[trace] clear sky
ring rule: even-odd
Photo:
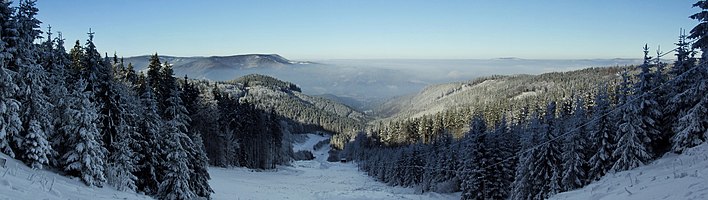
[[[61,31],[71,47],[78,38],[84,44],[90,27],[96,33],[95,42],[100,52],[116,52],[123,56],[145,55],[157,52],[162,55],[188,56],[227,55],[254,53],[275,53],[291,59],[309,60],[326,59],[377,59],[381,58],[428,59],[464,59],[510,57],[554,59],[613,58],[637,58],[642,56],[641,48],[646,42],[655,50],[658,44],[664,49],[672,49],[680,28],[690,29],[697,23],[687,17],[699,10],[691,7],[693,0],[461,0],[457,1],[439,0],[285,0],[281,1],[263,0],[71,0],[38,0],[39,19],[53,27],[53,31]]]

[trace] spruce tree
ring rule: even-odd
[[[594,180],[598,180],[606,174],[611,168],[614,162],[612,154],[615,148],[616,142],[615,143],[616,138],[615,133],[611,124],[613,123],[609,95],[607,90],[604,86],[599,89],[594,101],[595,105],[592,112],[592,118],[589,124],[589,132],[590,146],[592,154],[588,161],[590,169],[588,173],[588,179],[592,181]]]
[[[619,87],[620,89],[620,100],[621,104],[617,107],[621,108],[620,118],[618,124],[618,135],[617,146],[613,151],[612,155],[616,160],[611,169],[613,171],[622,171],[632,169],[643,164],[651,158],[651,157],[646,147],[648,140],[647,132],[644,129],[643,116],[640,109],[642,102],[638,101],[642,98],[633,98],[631,95],[634,91],[625,72],[623,76],[623,81]]]
[[[473,116],[469,131],[465,136],[465,151],[466,153],[464,158],[460,176],[462,180],[461,186],[462,194],[462,199],[485,199],[490,197],[492,195],[486,193],[487,191],[485,187],[489,185],[489,176],[488,172],[485,168],[490,165],[489,154],[487,147],[487,127],[483,117],[479,113]]]
[[[490,140],[487,145],[488,147],[490,166],[485,168],[490,176],[488,186],[485,187],[489,198],[494,199],[508,199],[514,177],[514,172],[516,165],[516,159],[509,159],[514,157],[516,153],[516,138],[511,133],[507,124],[506,116],[502,116],[499,122],[496,126],[493,132],[488,139]]]
[[[157,103],[153,94],[152,89],[149,84],[140,88],[141,92],[140,101],[141,99],[141,106],[144,110],[142,113],[141,119],[138,124],[137,129],[138,133],[144,136],[143,147],[138,154],[143,155],[139,161],[138,159],[136,176],[140,177],[136,183],[137,189],[144,192],[147,194],[157,194],[158,190],[158,186],[163,176],[163,171],[161,164],[164,160],[161,156],[165,153],[164,146],[165,148],[164,141],[161,129],[164,126],[162,120],[157,110]]]
[[[708,65],[708,25],[708,1],[699,1],[692,6],[701,8],[701,11],[689,17],[700,22],[690,32],[689,39],[696,39],[692,46],[701,50],[702,53],[700,61],[694,68],[694,62],[692,58],[681,56],[685,58],[673,73],[677,75],[675,82],[679,84],[675,95],[670,100],[673,106],[680,109],[677,116],[678,120],[674,123],[673,128],[675,134],[671,139],[672,151],[677,152],[681,152],[688,148],[693,147],[708,140]]]
[[[649,48],[646,44],[644,48],[645,60],[644,64],[640,65],[640,72],[637,76],[637,81],[632,88],[634,100],[628,104],[636,103],[638,107],[637,114],[640,119],[639,126],[642,129],[638,130],[643,133],[644,138],[640,138],[648,149],[650,154],[658,155],[662,153],[663,149],[654,149],[661,146],[664,136],[660,132],[659,124],[657,124],[661,119],[662,113],[657,100],[659,98],[656,92],[653,88],[661,84],[658,80],[655,73],[651,71],[650,57],[648,55]]]
[[[166,121],[164,129],[165,159],[164,167],[166,171],[164,178],[159,185],[158,194],[161,199],[192,199],[197,195],[191,190],[190,183],[190,177],[191,173],[189,167],[189,158],[187,146],[191,141],[185,132],[187,131],[186,124],[188,122],[185,115],[186,110],[182,104],[176,85],[173,85],[172,93],[166,104],[167,106],[165,110]]]
[[[561,180],[564,191],[572,190],[583,186],[586,182],[586,160],[584,151],[587,146],[587,137],[585,125],[587,121],[584,100],[581,98],[577,98],[572,117],[568,119],[569,131],[568,135],[565,136],[565,140],[563,144],[563,151],[562,155],[563,159],[563,171]]]
[[[544,122],[539,130],[540,136],[539,140],[540,144],[534,152],[535,153],[533,162],[531,162],[531,177],[537,184],[535,189],[531,194],[538,199],[544,199],[561,191],[560,185],[561,175],[561,160],[560,143],[558,139],[558,135],[555,124],[557,123],[555,115],[556,107],[556,102],[550,101],[547,106],[544,114],[543,121]]]
[[[540,142],[540,134],[542,127],[542,121],[539,112],[533,112],[528,126],[526,135],[522,139],[522,152],[519,156],[519,164],[516,169],[516,175],[511,193],[511,199],[520,199],[527,200],[536,199],[535,195],[537,186],[537,184],[542,184],[535,181],[533,171],[533,164],[537,158],[537,149],[535,148]]]
[[[12,147],[18,147],[17,140],[22,129],[22,122],[20,119],[20,103],[17,99],[16,95],[19,91],[19,87],[16,83],[17,79],[22,77],[17,77],[17,71],[10,70],[10,66],[14,64],[13,56],[14,50],[11,43],[15,38],[11,34],[18,32],[14,27],[16,24],[12,17],[14,10],[10,5],[12,3],[8,1],[2,1],[0,4],[0,77],[0,151],[12,157],[15,157],[15,151]]]
[[[20,90],[18,93],[22,103],[22,114],[23,128],[21,148],[24,161],[32,167],[41,169],[44,165],[49,164],[49,157],[53,153],[48,141],[48,135],[50,135],[53,128],[51,125],[52,118],[46,114],[51,112],[52,107],[45,93],[45,88],[48,84],[46,71],[37,63],[37,49],[33,42],[42,33],[38,29],[40,21],[36,19],[37,9],[35,6],[35,1],[28,0],[20,2],[16,16],[17,20],[19,37],[15,59],[16,64],[20,67],[19,74],[23,78],[18,83]]]
[[[102,186],[106,179],[104,172],[104,162],[107,153],[102,144],[96,124],[98,116],[97,111],[93,103],[89,101],[89,93],[85,92],[86,84],[84,80],[80,79],[78,83],[72,88],[70,95],[66,98],[67,106],[61,116],[67,122],[61,126],[60,129],[64,135],[63,145],[67,146],[66,151],[61,151],[62,169],[70,174],[79,176],[88,186]]]

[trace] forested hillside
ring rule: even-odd
[[[353,142],[346,145],[342,155],[349,159],[358,160],[360,169],[379,180],[395,186],[418,187],[425,191],[462,192],[462,199],[545,199],[557,193],[577,189],[594,182],[606,175],[636,168],[651,162],[668,152],[679,153],[703,143],[708,139],[708,63],[708,30],[708,2],[700,1],[693,5],[703,10],[690,17],[700,22],[688,35],[681,34],[674,50],[651,57],[649,47],[644,45],[644,63],[638,66],[592,69],[563,73],[553,73],[537,76],[496,77],[484,78],[472,82],[434,86],[399,103],[385,105],[381,111],[400,115],[371,125],[366,133],[359,133]],[[663,63],[661,57],[674,52],[677,60],[671,64]],[[700,58],[693,57],[700,52]]]
[[[241,99],[226,84],[216,88],[208,82],[174,78],[172,66],[161,61],[157,54],[151,57],[144,73],[135,71],[130,63],[125,63],[117,56],[101,56],[94,42],[94,33],[89,30],[86,42],[77,41],[69,51],[63,48],[65,40],[60,34],[57,38],[49,28],[44,35],[39,28],[40,21],[35,18],[38,11],[33,0],[22,0],[16,8],[9,2],[0,3],[1,40],[0,45],[0,132],[0,149],[4,154],[22,161],[34,169],[48,168],[80,179],[89,187],[111,186],[121,191],[139,192],[161,199],[184,199],[209,198],[212,191],[209,182],[208,166],[239,166],[262,169],[271,169],[280,164],[288,164],[293,153],[289,142],[291,122],[271,109]]]
[[[616,67],[589,68],[575,71],[547,73],[538,75],[495,76],[480,78],[466,82],[442,84],[430,86],[417,94],[393,99],[379,106],[376,113],[384,117],[371,123],[371,129],[380,133],[384,138],[388,138],[391,132],[407,134],[410,136],[402,136],[396,133],[397,137],[407,137],[408,142],[419,140],[429,141],[430,138],[422,138],[422,136],[436,135],[445,130],[450,132],[458,139],[468,128],[472,113],[485,112],[486,120],[491,122],[500,120],[502,115],[514,116],[523,115],[530,108],[541,106],[550,101],[571,101],[575,97],[588,97],[597,91],[598,86],[615,84],[619,79],[620,73],[625,70],[634,70],[631,66]]]

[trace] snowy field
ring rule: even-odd
[[[210,168],[211,179],[210,184],[216,192],[211,196],[217,200],[238,199],[242,200],[257,199],[295,199],[299,200],[318,199],[336,200],[372,199],[460,199],[459,193],[451,194],[426,193],[421,194],[412,188],[391,187],[376,181],[357,169],[354,163],[326,162],[328,147],[312,153],[317,159],[309,161],[295,161],[292,167],[281,166],[276,170],[264,172],[256,172],[243,168]],[[309,134],[307,141],[294,147],[295,150],[312,150],[312,146],[318,142],[328,138],[313,134]]]
[[[108,186],[102,188],[88,187],[77,178],[68,178],[46,170],[32,170],[23,163],[17,161],[4,154],[0,153],[0,157],[8,160],[4,168],[0,167],[0,200],[57,200],[61,199],[82,200],[123,199],[152,199],[150,197],[129,192],[124,192],[118,191]]]
[[[600,180],[581,189],[559,194],[550,199],[561,200],[574,200],[578,199],[589,200],[613,200],[617,199],[628,200],[646,200],[657,199],[680,200],[704,200],[708,199],[708,143],[703,144],[688,150],[680,155],[672,154],[668,154],[648,165],[631,170],[607,175]]]

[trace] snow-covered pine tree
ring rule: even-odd
[[[435,186],[435,178],[442,172],[438,169],[441,169],[440,165],[445,156],[441,151],[441,144],[440,140],[435,140],[429,144],[424,147],[423,151],[429,152],[427,156],[424,157],[425,161],[424,172],[422,176],[422,181],[420,186],[423,191],[430,191],[435,189],[434,184]]]
[[[632,88],[634,101],[629,103],[637,103],[638,113],[640,120],[640,132],[643,132],[641,140],[645,145],[650,155],[658,155],[662,153],[663,149],[655,149],[664,139],[663,135],[661,134],[657,123],[661,120],[662,113],[657,101],[658,97],[655,90],[651,90],[655,87],[661,84],[657,79],[655,72],[650,69],[651,65],[650,61],[652,58],[648,56],[649,50],[648,46],[645,43],[644,52],[645,63],[639,66],[641,70],[637,77],[637,81]]]
[[[177,86],[177,82],[173,71],[172,66],[169,62],[164,62],[160,68],[158,79],[150,81],[157,81],[152,83],[154,84],[154,89],[156,96],[158,100],[158,107],[162,109],[163,114],[163,118],[165,117],[165,113],[168,105],[166,105],[168,98],[171,98],[171,93],[174,86]],[[188,122],[183,125],[188,126],[189,124]],[[150,72],[147,73],[150,74]]]
[[[469,132],[465,134],[465,152],[467,152],[464,156],[461,171],[459,176],[461,180],[462,199],[483,199],[490,198],[492,194],[487,194],[486,186],[489,185],[489,173],[485,168],[490,165],[489,154],[487,147],[487,137],[488,133],[486,123],[483,116],[480,114],[475,114],[472,118]]]
[[[616,136],[612,124],[614,122],[612,118],[609,95],[606,86],[602,86],[598,90],[594,101],[595,105],[592,112],[592,118],[588,125],[589,144],[592,154],[588,161],[589,169],[587,176],[590,181],[598,180],[602,177],[610,170],[614,162],[612,155],[616,144],[615,140]]]
[[[72,81],[78,79],[76,78],[83,77],[85,80],[87,76],[84,76],[84,73],[88,72],[85,70],[84,61],[84,48],[85,47],[81,46],[80,40],[76,40],[74,46],[70,49],[69,54],[71,64],[67,66],[67,72],[69,76]]]
[[[37,62],[37,49],[33,41],[40,37],[41,31],[38,30],[40,21],[35,18],[38,10],[35,6],[35,0],[20,1],[16,16],[17,20],[19,37],[16,54],[14,58],[16,64],[20,67],[19,74],[23,78],[19,80],[18,84],[20,88],[19,95],[20,102],[22,102],[22,113],[21,113],[23,124],[22,140],[20,148],[23,154],[22,159],[33,168],[41,168],[49,162],[48,156],[51,156],[52,152],[47,136],[51,134],[52,129],[51,116],[46,114],[51,112],[52,106],[47,97],[44,91],[48,84],[47,73]]]
[[[485,168],[490,176],[489,179],[488,184],[485,188],[488,198],[495,199],[508,199],[510,188],[514,179],[514,172],[516,165],[516,160],[512,159],[506,160],[515,156],[517,150],[516,139],[511,133],[507,124],[506,116],[502,116],[501,120],[497,124],[493,132],[488,139],[487,150],[488,148],[490,166]]]
[[[149,84],[145,84],[140,87],[141,93],[141,106],[143,109],[141,119],[137,125],[137,132],[144,137],[142,152],[135,152],[143,156],[138,160],[137,167],[136,176],[140,177],[136,183],[137,189],[146,193],[147,194],[157,194],[159,182],[162,180],[163,172],[161,168],[161,163],[163,163],[162,155],[165,153],[162,135],[160,131],[163,125],[162,120],[157,110],[157,103]]]
[[[164,132],[163,136],[165,148],[164,163],[165,174],[163,179],[159,185],[158,192],[158,196],[162,199],[191,199],[197,196],[195,192],[191,190],[190,183],[189,155],[188,154],[189,150],[185,149],[187,143],[192,143],[186,133],[186,124],[188,122],[185,115],[186,111],[179,97],[179,91],[176,85],[173,85],[172,94],[167,100],[166,105],[168,105],[165,110],[166,121],[163,128]]]
[[[656,61],[654,65],[655,68],[652,74],[654,85],[653,94],[655,98],[656,107],[647,110],[655,109],[659,111],[658,115],[654,115],[653,118],[656,119],[655,126],[657,133],[653,139],[651,145],[654,152],[654,156],[658,157],[670,150],[670,139],[674,134],[671,128],[671,125],[676,118],[670,114],[666,113],[668,105],[670,94],[674,88],[671,88],[669,82],[668,69],[667,71],[668,64],[664,62],[660,59],[663,53],[658,47],[656,54]]]
[[[406,154],[405,161],[406,159],[404,170],[404,175],[402,185],[409,187],[410,186],[415,186],[421,183],[421,180],[423,172],[424,160],[419,156],[420,152],[419,148],[420,144],[418,142],[417,144],[409,145],[405,150],[405,156]]]
[[[110,137],[109,152],[106,173],[108,183],[121,191],[134,191],[136,188],[136,183],[137,178],[133,173],[137,171],[136,162],[143,155],[138,155],[134,152],[135,148],[130,146],[140,144],[134,139],[136,134],[135,128],[127,121],[136,117],[131,112],[131,105],[137,104],[137,102],[129,101],[133,99],[129,89],[126,86],[119,83],[110,83],[109,96],[110,100],[106,102],[104,109],[109,109],[109,115],[104,115],[104,124],[109,125],[104,127],[109,132],[103,132],[112,134]]]
[[[173,76],[172,66],[166,63],[162,67],[159,75],[159,79],[161,84],[159,88],[164,91],[168,91],[163,88],[171,88],[169,92],[171,95],[164,104],[165,108],[163,117],[167,120],[175,121],[179,130],[185,137],[180,136],[180,143],[187,154],[188,160],[187,164],[189,172],[189,184],[190,190],[198,196],[204,197],[208,198],[213,191],[209,185],[208,181],[210,178],[208,172],[208,159],[204,150],[201,135],[197,132],[191,132],[190,124],[191,120],[189,111],[183,99],[188,99],[190,104],[189,108],[196,110],[198,99],[198,95],[199,91],[195,87],[191,86],[187,79],[185,79],[184,89],[181,89]],[[182,91],[187,91],[189,94],[182,94]],[[269,151],[269,149],[259,149],[262,151]],[[194,143],[194,139],[198,140],[199,143]]]
[[[701,8],[701,11],[689,17],[700,22],[692,29],[688,38],[696,40],[691,47],[700,49],[702,53],[700,63],[694,67],[694,61],[692,57],[679,55],[679,61],[681,65],[676,66],[673,73],[678,77],[673,81],[677,84],[676,93],[670,100],[672,106],[677,108],[678,120],[674,123],[673,128],[675,134],[671,139],[672,151],[679,152],[702,143],[708,140],[708,53],[708,1],[699,1],[692,6]],[[684,52],[686,55],[690,52]],[[681,60],[682,56],[685,60]],[[677,76],[682,74],[684,76]]]
[[[545,199],[552,195],[561,191],[560,184],[562,168],[560,144],[557,131],[555,130],[557,121],[555,116],[556,106],[556,102],[552,101],[548,103],[544,114],[542,127],[540,129],[540,144],[535,151],[535,158],[531,164],[531,179],[537,183],[535,190],[531,194],[537,199]]]
[[[532,113],[525,137],[522,137],[522,152],[519,156],[519,164],[516,169],[516,175],[510,197],[511,199],[528,200],[535,199],[535,191],[537,187],[536,184],[541,184],[534,181],[532,163],[534,163],[536,159],[536,149],[534,147],[540,143],[540,133],[542,130],[542,122],[539,111],[536,111]]]
[[[162,80],[160,72],[163,65],[162,64],[157,53],[156,53],[150,57],[150,61],[148,66],[148,70],[146,76],[146,82],[149,82],[151,87],[154,92],[155,96],[158,101],[158,110],[161,115],[164,109],[162,103],[166,98],[162,97],[165,95],[170,95],[168,94],[160,94],[161,90]]]
[[[83,77],[88,82],[88,90],[93,93],[92,101],[97,102],[98,107],[100,112],[105,109],[105,102],[108,95],[107,94],[109,87],[109,83],[113,79],[110,73],[112,71],[107,63],[104,63],[99,52],[97,50],[93,40],[95,32],[90,31],[88,33],[89,37],[81,55],[76,55],[72,54],[72,59],[81,59],[77,70],[81,77]],[[99,117],[103,122],[103,116]],[[81,46],[77,44],[74,48]],[[99,127],[100,129],[104,129],[104,127]],[[107,136],[103,135],[104,139]],[[80,56],[78,58],[73,56]]]
[[[192,135],[191,140],[193,141],[194,149],[193,154],[190,160],[191,166],[190,185],[191,190],[198,196],[203,197],[209,199],[212,192],[214,192],[209,184],[210,176],[208,172],[208,160],[203,143],[202,135],[195,131]]]
[[[563,170],[561,182],[564,191],[572,190],[584,186],[587,180],[585,171],[586,167],[586,160],[584,152],[587,147],[587,137],[585,124],[587,120],[584,101],[582,98],[577,98],[574,107],[572,117],[567,119],[568,131],[568,135],[565,136],[563,146],[563,151],[562,155],[563,159]]]
[[[632,97],[631,93],[635,92],[633,87],[630,85],[629,78],[624,72],[623,75],[623,82],[619,85],[620,91],[620,103],[617,107],[621,108],[620,117],[618,124],[618,136],[617,145],[612,154],[612,155],[616,160],[610,170],[617,172],[631,169],[636,167],[642,165],[651,158],[651,157],[646,147],[646,142],[648,137],[642,126],[643,124],[642,115],[640,109],[641,102],[637,101],[642,98]]]
[[[89,101],[90,94],[85,91],[87,84],[82,78],[74,86],[65,100],[68,106],[64,108],[62,113],[63,123],[60,129],[64,135],[63,146],[68,147],[61,150],[61,161],[63,170],[72,175],[79,176],[88,186],[102,186],[106,179],[104,172],[104,162],[107,153],[100,138],[99,131],[96,126],[98,116],[97,111],[93,103]]]
[[[12,58],[15,51],[12,42],[16,42],[16,36],[17,30],[14,28],[16,24],[12,17],[14,10],[11,6],[9,1],[2,1],[0,4],[0,89],[0,151],[12,157],[15,157],[15,152],[12,148],[20,146],[17,139],[22,129],[22,122],[20,119],[20,103],[17,99],[16,93],[20,90],[16,83],[17,71],[11,70],[11,65],[15,64]]]
[[[52,165],[59,167],[61,162],[57,160],[62,152],[66,152],[66,148],[70,148],[65,145],[64,140],[66,135],[61,128],[69,123],[63,116],[65,111],[71,105],[67,101],[69,93],[68,88],[73,86],[67,84],[67,75],[65,67],[68,62],[68,56],[63,46],[64,44],[61,35],[57,38],[52,38],[51,26],[47,32],[47,40],[40,44],[40,56],[39,62],[48,73],[48,90],[47,95],[51,104],[54,105],[51,114],[53,120],[52,124],[54,128],[51,135],[47,135],[50,140],[50,144],[56,155],[51,158]]]

